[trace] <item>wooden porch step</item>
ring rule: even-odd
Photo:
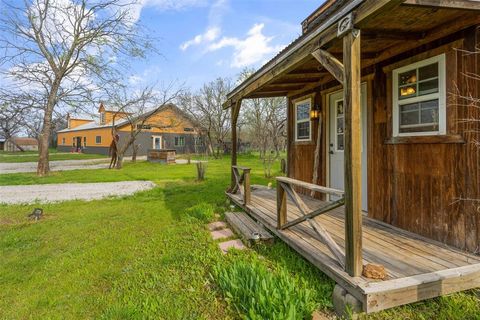
[[[226,220],[229,224],[245,241],[249,245],[250,245],[256,242],[273,243],[274,237],[261,225],[257,223],[244,212],[226,212],[225,215]]]

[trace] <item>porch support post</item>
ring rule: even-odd
[[[240,98],[231,108],[231,134],[232,142],[231,161],[231,165],[233,166],[237,165],[237,122],[240,109],[242,100]],[[233,172],[233,168],[231,168],[231,189],[232,191],[235,186],[235,178]]]
[[[361,61],[360,38],[360,30],[352,29],[344,34],[343,43],[344,89],[345,143],[344,151],[345,193],[345,236],[346,270],[350,276],[360,276],[362,272],[362,240],[361,183],[361,131]]]

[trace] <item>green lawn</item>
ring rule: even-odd
[[[30,162],[34,162],[38,161],[38,152],[34,151],[16,152],[10,152],[0,151],[0,163],[9,163]],[[92,159],[105,158],[105,155],[95,154],[71,153],[65,153],[59,152],[55,149],[50,149],[50,161],[65,160],[71,160]]]
[[[222,255],[204,227],[206,221],[192,217],[187,209],[200,203],[208,204],[218,213],[223,213],[229,206],[223,193],[229,182],[229,158],[209,162],[206,182],[195,182],[195,165],[175,165],[169,166],[140,162],[136,164],[126,163],[123,170],[83,170],[59,172],[44,178],[38,178],[31,174],[0,175],[0,185],[18,184],[136,180],[152,180],[158,184],[157,188],[129,197],[88,202],[76,201],[41,206],[46,214],[45,219],[37,223],[29,222],[25,216],[36,206],[0,206],[0,319],[225,319],[238,318],[240,313],[246,318],[255,318],[255,314],[249,315],[239,306],[248,307],[257,303],[273,314],[277,296],[272,290],[291,288],[288,302],[298,296],[305,300],[307,309],[313,306],[331,313],[331,294],[334,283],[278,240],[273,246]],[[471,291],[391,310],[369,316],[373,319],[480,319],[480,291]],[[274,181],[263,177],[262,163],[253,156],[239,158],[239,164],[252,167],[252,184],[264,184]],[[256,297],[254,292],[246,292],[249,283],[255,283],[273,294]],[[220,281],[233,274],[238,278],[259,282],[239,282],[239,287],[227,288],[229,283]],[[274,174],[278,174],[278,162]]]

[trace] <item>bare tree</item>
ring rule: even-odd
[[[6,4],[6,10],[0,14],[0,45],[3,55],[0,59],[1,71],[8,84],[0,93],[5,96],[30,103],[42,111],[43,117],[40,135],[37,174],[43,176],[49,172],[48,149],[52,127],[53,113],[59,108],[68,106],[76,110],[93,101],[98,101],[98,95],[104,83],[114,82],[118,75],[118,70],[126,67],[127,63],[122,63],[124,57],[143,57],[151,47],[149,41],[139,29],[138,25],[132,21],[129,11],[131,3],[125,0],[25,0],[23,4],[18,6]]]
[[[253,147],[260,151],[260,157],[264,158],[267,154],[269,150],[274,150],[276,159],[280,155],[280,151],[284,149],[286,138],[285,128],[286,120],[286,98],[266,98],[245,100],[243,116],[247,127],[247,135]]]
[[[0,105],[0,135],[7,140],[10,139],[12,143],[21,151],[24,151],[22,147],[16,144],[14,140],[11,138],[18,134],[22,131],[24,123],[25,123],[26,109],[21,106],[5,102]]]
[[[136,158],[136,152],[138,149],[136,142],[137,137],[140,133],[153,128],[164,129],[176,127],[180,124],[174,119],[169,119],[162,123],[149,121],[150,117],[165,107],[171,104],[182,92],[182,88],[176,88],[176,84],[172,83],[167,88],[159,90],[151,86],[145,87],[140,90],[132,92],[127,89],[127,87],[123,86],[112,92],[110,96],[110,103],[116,112],[113,117],[112,126],[112,140],[116,141],[115,137],[119,134],[118,129],[118,123],[129,128],[128,135],[125,140],[120,140],[116,148],[116,168],[121,169],[123,165],[123,160],[128,149],[132,148],[132,158]]]
[[[232,83],[230,79],[224,78],[217,78],[217,79],[204,85],[196,94],[189,93],[182,95],[180,101],[185,111],[192,116],[197,123],[204,129],[206,141],[207,149],[215,158],[219,158],[225,146],[227,137],[230,131],[230,114],[224,110],[222,104],[226,99],[226,94],[232,90]]]

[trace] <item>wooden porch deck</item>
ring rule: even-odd
[[[381,264],[386,267],[388,278],[382,281],[369,279],[364,277],[352,277],[347,274],[335,259],[331,252],[306,221],[285,230],[277,230],[276,191],[262,186],[253,186],[251,192],[251,205],[244,206],[241,194],[227,194],[230,199],[313,264],[362,302],[364,311],[368,313],[468,289],[480,287],[480,257],[451,248],[443,244],[397,228],[367,217],[363,217],[363,262]],[[344,211],[342,206],[315,218],[329,233],[337,244],[344,250],[345,245]],[[301,214],[295,205],[288,200],[288,221],[300,217]],[[306,205],[312,210],[322,206],[322,201],[303,196]]]

